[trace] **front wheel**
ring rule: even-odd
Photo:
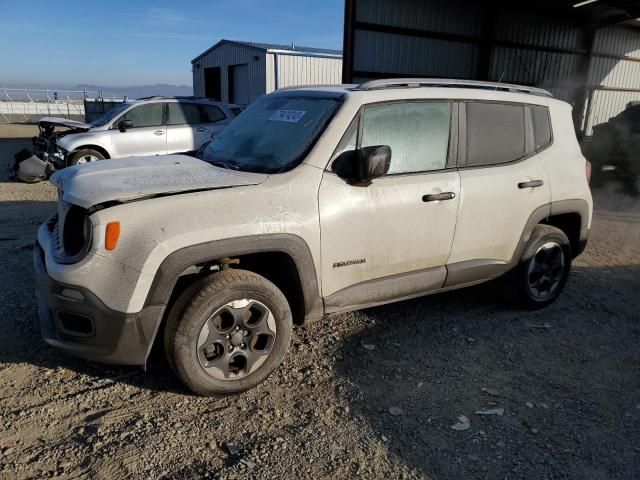
[[[201,395],[232,394],[254,387],[268,377],[278,366],[286,355],[292,332],[292,315],[287,300],[279,289],[264,277],[248,271],[233,269],[228,269],[216,273],[198,282],[178,299],[168,318],[165,333],[165,353],[170,364],[177,375],[188,388]]]
[[[104,160],[104,155],[97,151],[92,149],[81,149],[71,154],[68,159],[68,166],[78,165],[83,164],[94,162],[100,160]]]
[[[571,252],[570,243],[565,233],[556,227],[545,225],[537,225],[534,230],[526,246],[518,266],[507,276],[507,287],[510,291],[510,297],[517,305],[529,309],[536,309],[544,307],[555,301],[563,290],[569,275],[571,266]]]

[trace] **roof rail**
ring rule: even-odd
[[[385,79],[368,81],[357,86],[355,89],[364,91],[391,88],[404,88],[437,87],[474,88],[526,93],[536,95],[554,97],[549,91],[540,88],[521,85],[493,82],[471,80],[453,79],[429,78],[400,78],[396,79]]]
[[[176,96],[156,95],[151,96],[140,97],[135,100],[143,100],[162,99],[166,99],[189,100],[200,100],[202,99],[211,100],[210,98],[198,96],[187,96],[181,95]]]

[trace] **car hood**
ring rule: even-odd
[[[73,129],[77,131],[87,131],[93,127],[93,125],[60,117],[42,117],[38,122],[39,125],[43,127],[48,126],[61,126]]]
[[[206,190],[259,184],[265,181],[269,175],[264,174],[235,171],[217,167],[193,157],[182,155],[167,155],[163,156],[119,158],[69,167],[61,170],[52,175],[50,180],[58,189],[64,201],[81,207],[86,208],[112,201],[124,202],[161,195],[169,195],[193,191]]]

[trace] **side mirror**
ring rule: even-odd
[[[129,128],[133,128],[133,121],[129,120],[123,120],[118,123],[118,127],[119,131],[124,133]]]
[[[352,185],[369,186],[373,179],[383,176],[388,173],[391,161],[391,148],[385,144],[378,146],[373,146],[363,147],[357,150],[349,151],[344,152],[335,159],[331,167],[332,171]]]

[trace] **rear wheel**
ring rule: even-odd
[[[69,167],[70,166],[82,164],[89,163],[105,159],[104,155],[97,151],[92,149],[83,149],[75,152],[70,155],[67,162]]]
[[[177,375],[189,389],[201,395],[230,394],[252,388],[268,377],[278,367],[285,355],[290,341],[292,329],[292,315],[286,298],[275,285],[263,277],[248,271],[229,269],[214,274],[198,282],[182,295],[168,318],[165,333],[165,351],[169,362]]]
[[[518,305],[528,309],[534,309],[541,308],[555,301],[562,291],[567,281],[571,266],[571,252],[570,243],[565,233],[557,228],[547,225],[537,225],[531,236],[518,266],[512,271],[507,280],[512,300]]]

